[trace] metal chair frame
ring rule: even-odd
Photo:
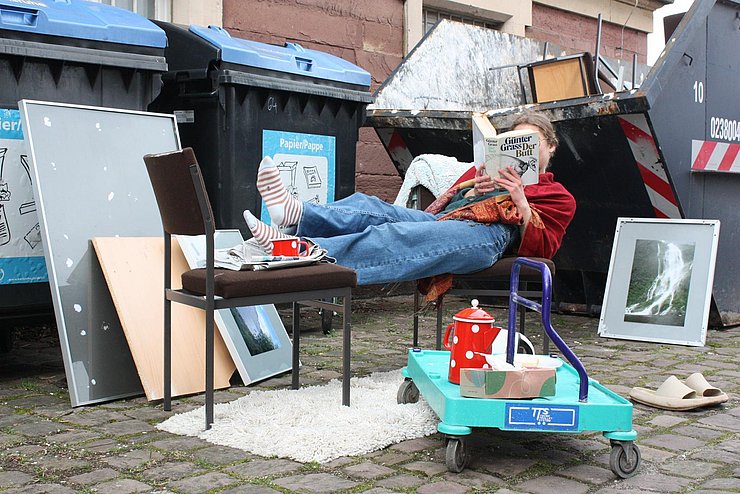
[[[198,308],[205,311],[205,428],[209,430],[214,421],[214,314],[217,309],[268,304],[291,303],[293,308],[292,389],[299,389],[300,305],[315,307],[341,312],[343,316],[343,345],[342,356],[343,360],[342,405],[350,406],[350,388],[351,300],[352,287],[343,287],[331,289],[309,290],[232,298],[225,298],[215,295],[214,240],[215,224],[199,166],[195,161],[189,167],[202,219],[206,242],[206,294],[202,295],[171,287],[171,235],[179,233],[164,230],[164,381],[163,406],[166,411],[171,411],[172,383],[172,362],[171,353],[172,335],[171,318],[172,302]],[[146,155],[147,167],[163,155]],[[342,298],[341,304],[322,300]]]

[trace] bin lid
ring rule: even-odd
[[[0,30],[10,30],[45,35],[159,48],[166,47],[167,39],[163,30],[147,19],[135,13],[108,5],[79,0],[0,0]]]
[[[370,87],[371,79],[369,72],[343,59],[326,53],[304,48],[300,45],[295,43],[287,43],[282,47],[239,38],[233,38],[225,29],[215,26],[206,27],[191,25],[189,30],[217,47],[221,52],[221,61],[257,68],[321,79]]]

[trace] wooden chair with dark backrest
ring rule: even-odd
[[[164,232],[164,410],[171,411],[171,301],[205,310],[206,363],[205,368],[205,428],[209,429],[213,422],[214,392],[214,313],[216,309],[280,303],[293,303],[292,388],[299,388],[299,370],[300,304],[337,311],[343,313],[343,366],[342,405],[350,406],[350,339],[351,293],[356,284],[356,274],[353,270],[333,264],[319,264],[275,270],[247,271],[234,271],[214,268],[214,218],[201,173],[192,149],[187,148],[180,151],[145,156],[144,160],[149,174],[162,220]],[[187,271],[182,276],[182,290],[171,289],[171,238],[172,234],[191,235],[205,235],[206,247],[206,268]],[[341,298],[342,304],[324,302]]]

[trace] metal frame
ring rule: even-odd
[[[598,81],[594,81],[594,88],[590,83],[590,75],[586,61],[587,54],[583,53],[570,55],[552,58],[534,62],[518,66],[519,83],[522,90],[522,95],[526,104],[526,90],[522,75],[522,70],[526,68],[532,100],[532,103],[539,103],[535,83],[535,69],[541,66],[561,62],[573,60],[578,60],[580,72],[583,95],[565,99],[579,98],[591,96],[596,89],[600,94],[601,90],[598,87]],[[595,75],[593,79],[598,79]]]
[[[49,279],[49,286],[72,407],[87,405],[143,394],[143,388],[112,298],[89,239],[108,236],[155,236],[158,229],[156,201],[149,187],[146,171],[131,165],[145,153],[162,152],[180,148],[180,138],[174,116],[143,111],[24,99],[18,105],[29,153],[33,187]],[[113,202],[98,198],[93,193],[73,198],[54,196],[60,190],[65,190],[63,177],[45,167],[54,162],[63,169],[63,162],[74,163],[74,168],[66,167],[65,178],[77,173],[86,180],[85,186],[95,188],[104,174],[120,173],[126,177],[125,187],[116,191],[116,205],[125,200],[126,206],[111,211],[106,209]],[[39,122],[39,117],[48,116],[55,120],[60,112],[66,113],[65,119],[78,125],[89,125],[96,121],[102,123],[102,129],[110,128],[111,132],[101,131],[94,141],[90,140],[86,129],[66,126],[60,121],[50,128]],[[82,327],[69,316],[78,317],[69,308],[72,301],[80,299],[87,300]],[[64,218],[76,217],[73,234],[55,213],[54,204],[64,204]],[[126,143],[126,155],[105,156],[116,142]],[[85,153],[108,160],[106,169],[80,157]],[[56,139],[46,132],[65,128],[66,141]],[[74,283],[70,283],[71,272],[64,262],[66,256],[74,261]],[[107,121],[128,130],[126,135],[115,133]],[[144,128],[162,130],[164,134],[142,134]],[[79,336],[83,327],[86,331],[85,341],[80,343]],[[100,328],[97,339],[92,338],[93,328]],[[143,120],[152,121],[153,128],[143,124]],[[102,215],[107,215],[107,221],[95,221]],[[90,262],[77,261],[90,257]],[[81,147],[77,144],[84,141],[86,145]],[[110,331],[101,329],[107,324]]]
[[[112,6],[123,9],[129,10],[145,17],[154,18],[165,21],[170,21],[172,16],[172,0],[153,0],[153,11],[149,11],[148,5],[146,0],[131,0],[131,8],[124,4],[119,0],[91,0],[91,1]]]
[[[292,389],[300,388],[299,375],[300,305],[324,308],[343,313],[343,347],[342,354],[343,364],[342,405],[350,406],[351,291],[351,287],[283,293],[234,298],[223,298],[215,295],[214,278],[214,245],[215,223],[210,211],[208,199],[202,185],[200,170],[197,164],[191,164],[190,171],[204,223],[206,243],[206,296],[190,293],[184,290],[171,288],[171,233],[164,231],[164,294],[165,298],[164,311],[164,390],[163,407],[165,411],[171,411],[171,347],[172,339],[171,316],[171,303],[175,302],[204,310],[206,319],[205,402],[205,429],[209,430],[214,421],[214,314],[216,309],[293,302],[293,308]],[[338,304],[321,300],[340,296],[344,303]]]
[[[486,288],[476,289],[453,287],[436,301],[436,331],[435,350],[442,350],[442,323],[444,308],[444,296],[449,295],[504,297],[510,297],[510,290],[505,288],[499,289],[488,289]],[[419,324],[419,317],[421,310],[421,294],[417,288],[414,292],[413,333],[413,347],[418,348]],[[527,297],[534,297],[542,299],[543,290],[527,290],[527,281],[521,281],[525,290],[517,292],[521,295]],[[525,334],[525,323],[526,307],[519,305],[520,334]],[[549,354],[549,339],[545,333],[543,340],[543,354]],[[508,279],[491,277],[487,280],[482,278],[476,281],[488,281],[505,282],[510,280]]]

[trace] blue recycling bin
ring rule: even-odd
[[[366,105],[373,100],[369,92],[371,78],[368,72],[344,59],[293,43],[277,46],[234,37],[218,27],[184,26],[158,22],[168,35],[169,44],[165,54],[170,70],[163,76],[164,86],[159,96],[150,106],[150,110],[176,114],[182,145],[193,147],[201,167],[218,228],[239,228],[246,238],[251,237],[241,213],[247,209],[267,219],[255,182],[258,166],[263,156],[272,156],[289,191],[300,199],[324,204],[354,193],[356,146],[359,128],[363,123]]]
[[[33,173],[29,166],[28,151],[24,142],[17,102],[22,99],[29,99],[136,110],[146,110],[161,88],[161,75],[167,68],[164,53],[167,41],[164,31],[150,21],[134,13],[106,5],[77,0],[16,1],[0,0],[0,323],[0,337],[11,324],[8,320],[53,311],[32,183]],[[83,192],[85,184],[80,184],[80,191],[70,191],[71,195]]]

